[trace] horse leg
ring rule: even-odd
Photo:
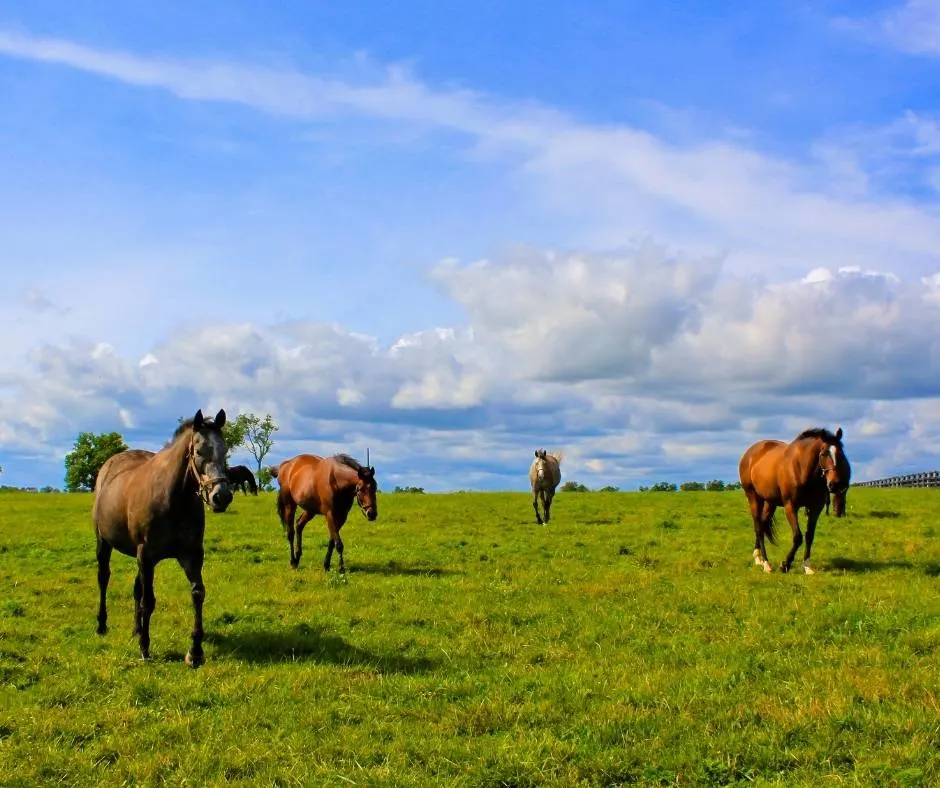
[[[138,573],[135,579],[133,597],[134,595],[134,621],[133,636],[138,636],[142,629],[143,599],[143,586],[140,572],[138,569]]]
[[[809,509],[807,515],[804,554],[803,559],[803,567],[805,574],[809,575],[816,574],[810,565],[810,556],[818,519],[821,513],[819,509]]]
[[[325,516],[330,537],[330,543],[327,550],[327,554],[324,563],[324,569],[329,571],[330,563],[334,547],[339,557],[339,572],[344,573],[345,569],[343,556],[344,546],[339,534],[339,530],[345,521],[345,516],[341,519],[336,517],[332,511],[328,511]]]
[[[179,558],[178,561],[190,584],[194,615],[194,619],[191,646],[185,657],[185,663],[194,668],[200,666],[204,661],[204,655],[202,646],[203,636],[203,605],[205,597],[205,588],[202,576],[202,570],[204,559],[204,551],[200,548],[191,555],[184,558]]]
[[[765,532],[764,523],[770,521],[765,513],[768,507],[763,499],[752,493],[748,498],[749,505],[753,521],[755,534],[755,543],[753,555],[755,565],[762,567],[765,572],[771,572],[772,568],[768,559],[765,546]]]
[[[290,497],[279,498],[279,512],[290,548],[290,566],[296,569],[297,563],[295,559],[294,542],[295,529],[294,526],[294,521],[296,513],[296,505]]]
[[[97,634],[103,634],[107,633],[107,608],[106,604],[107,590],[110,578],[110,561],[113,549],[111,545],[104,541],[98,533],[96,541],[96,554],[98,566],[97,574],[99,589],[99,605]]]
[[[140,548],[138,552],[138,568],[141,585],[142,595],[140,621],[139,642],[141,657],[145,660],[150,659],[150,619],[155,609],[156,599],[154,592],[154,578],[155,562]]]
[[[538,508],[539,491],[536,489],[533,493],[533,507],[535,511],[536,518],[537,524],[542,525],[543,521]]]
[[[302,535],[304,527],[308,523],[312,516],[307,510],[303,510],[296,523],[296,541],[295,566],[299,566],[302,554]]]
[[[788,521],[791,527],[792,535],[792,544],[790,549],[781,564],[781,571],[785,573],[789,571],[791,565],[796,552],[799,547],[803,542],[803,536],[799,526],[798,515],[798,508],[791,502],[787,502],[784,507]]]
[[[544,519],[547,525],[550,521],[550,511],[554,493],[553,491],[547,491],[543,493],[543,507],[545,512]]]

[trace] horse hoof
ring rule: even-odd
[[[753,556],[755,565],[762,566],[763,562],[758,549],[755,549],[752,554]]]
[[[184,660],[185,664],[193,668],[196,668],[200,666],[204,663],[204,656],[200,654],[201,655],[194,655],[190,650],[185,656]]]
[[[140,657],[142,661],[150,661],[150,655],[149,650],[147,650],[141,649],[140,653]]]
[[[96,633],[99,635],[103,635],[107,633],[108,629],[106,625],[104,624],[99,624],[97,628]]]
[[[804,564],[803,566],[804,572],[807,575],[812,575],[816,574],[815,570],[814,570],[808,565]]]
[[[763,562],[762,563],[763,571],[766,573],[772,573],[773,569],[769,561],[765,561]]]

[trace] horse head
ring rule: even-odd
[[[223,512],[232,501],[233,496],[226,470],[226,454],[227,448],[221,431],[227,418],[224,409],[220,409],[213,420],[205,419],[200,408],[192,419],[192,434],[188,451],[189,467],[198,486],[199,494],[203,501],[217,513]]]
[[[819,470],[826,483],[827,489],[832,494],[833,513],[835,517],[841,517],[845,514],[846,494],[851,480],[851,469],[842,444],[843,431],[840,426],[835,433],[821,438],[823,444],[819,454]]]
[[[355,491],[357,503],[369,521],[375,521],[378,515],[377,496],[377,486],[375,478],[375,469],[371,466],[360,466],[357,471],[358,478]]]

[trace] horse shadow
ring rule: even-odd
[[[436,567],[412,566],[404,566],[393,561],[382,564],[376,563],[357,563],[348,567],[346,572],[355,573],[372,574],[384,576],[438,577],[461,574],[454,570],[447,570]]]
[[[348,643],[341,637],[325,634],[323,630],[301,623],[287,630],[256,630],[206,633],[205,640],[218,654],[228,656],[250,664],[264,664],[313,661],[347,667],[354,666],[374,669],[383,673],[410,675],[430,672],[438,666],[433,660],[426,658],[415,658],[391,654],[376,654]]]
[[[901,517],[901,513],[893,510],[873,510],[868,513],[869,517],[877,519],[897,519]]]
[[[911,561],[901,560],[860,560],[843,557],[835,557],[827,562],[826,569],[839,570],[849,572],[864,573],[894,569],[911,569],[915,566]]]

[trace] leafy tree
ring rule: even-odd
[[[703,483],[696,481],[689,481],[681,483],[680,488],[683,491],[701,491],[705,489],[705,485]]]
[[[394,490],[395,493],[422,494],[426,493],[423,487],[411,486],[396,486]]]
[[[260,476],[262,469],[262,462],[273,446],[273,433],[279,429],[270,414],[266,414],[263,419],[252,413],[247,414],[241,414],[235,419],[235,423],[243,432],[241,444],[246,446],[248,450],[255,460],[257,465],[256,476]]]
[[[587,486],[574,480],[570,480],[561,485],[560,490],[562,492],[587,492],[589,491]]]
[[[705,489],[709,491],[724,491],[726,488],[724,480],[719,480],[715,479],[717,480],[712,480],[706,483]]]
[[[650,491],[657,492],[672,492],[677,490],[677,486],[673,483],[665,481],[661,481],[653,485],[650,489]]]
[[[611,485],[607,485],[599,489],[599,492],[619,492],[619,487]]]
[[[260,489],[267,491],[270,491],[274,489],[273,480],[273,475],[271,471],[268,467],[261,468],[256,476],[256,480]]]
[[[128,449],[121,434],[117,432],[95,434],[90,432],[81,432],[75,442],[73,451],[66,455],[65,460],[66,475],[65,480],[67,491],[74,492],[80,490],[93,490],[101,466],[112,456]]]

